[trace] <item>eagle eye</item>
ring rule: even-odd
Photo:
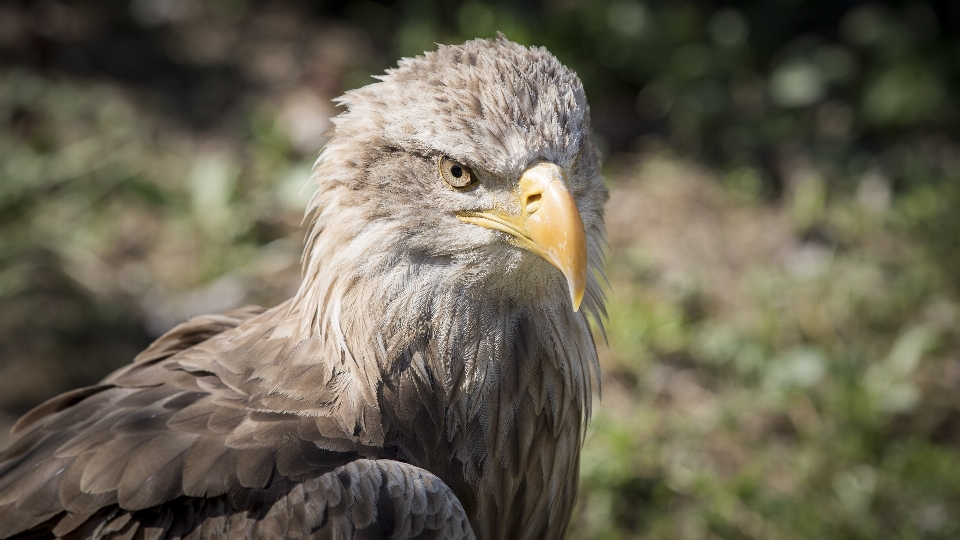
[[[444,181],[451,186],[458,189],[468,187],[474,184],[476,180],[470,169],[461,163],[446,157],[442,157],[439,162],[440,173]]]

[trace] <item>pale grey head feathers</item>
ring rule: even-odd
[[[313,221],[305,254],[306,279],[297,299],[300,306],[316,314],[311,323],[319,326],[344,293],[348,284],[376,276],[376,283],[402,260],[444,265],[467,286],[476,282],[511,293],[519,291],[537,301],[556,296],[562,301],[564,279],[541,259],[506,244],[501,233],[458,222],[455,212],[493,208],[511,209],[519,175],[537,161],[551,162],[568,171],[567,181],[581,215],[586,233],[590,268],[598,272],[602,258],[603,235],[602,208],[607,196],[599,175],[599,156],[591,141],[589,111],[580,79],[543,48],[527,48],[502,37],[492,40],[478,39],[404,60],[373,84],[348,92],[337,100],[348,110],[334,119],[336,130],[314,169],[318,190],[311,205]],[[445,156],[465,163],[479,179],[476,189],[453,190],[439,177],[436,162]],[[586,312],[596,315],[602,310],[602,292],[591,271],[583,303]],[[548,277],[536,281],[529,279],[531,264],[535,274]]]
[[[375,146],[395,147],[426,154],[440,152],[475,165],[496,175],[516,177],[533,159],[543,159],[564,167],[572,164],[589,132],[588,107],[583,89],[578,77],[544,49],[525,47],[502,38],[494,40],[474,40],[458,46],[445,46],[419,57],[402,60],[397,68],[378,78],[381,82],[348,92],[337,101],[348,107],[349,113],[336,118],[337,130],[345,136],[362,140]]]

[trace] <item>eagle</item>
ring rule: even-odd
[[[370,85],[349,91],[336,100],[346,110],[333,119],[333,132],[310,176],[316,190],[307,209],[302,285],[291,299],[271,309],[249,307],[192,319],[165,333],[131,362],[95,385],[56,396],[21,417],[12,430],[20,436],[0,457],[0,538],[232,539],[325,538],[562,538],[577,494],[579,458],[600,369],[590,323],[604,318],[602,259],[605,243],[603,208],[608,196],[600,174],[600,157],[591,135],[589,108],[580,79],[544,48],[522,46],[498,35],[405,58]]]

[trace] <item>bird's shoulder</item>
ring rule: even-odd
[[[98,393],[111,386],[111,382],[168,358],[224,332],[235,328],[266,311],[262,306],[247,306],[218,314],[198,316],[178,325],[158,338],[146,349],[136,356],[133,362],[117,370],[97,385],[81,388],[58,395],[42,403],[20,418],[11,430],[13,434],[23,433],[37,423],[78,403],[88,397]]]
[[[370,402],[346,391],[356,384],[356,374],[344,366],[344,358],[332,358],[323,343],[313,338],[301,338],[284,324],[286,305],[268,310],[253,308],[190,320],[161,337],[130,364],[105,378],[100,384],[55,397],[29,413],[15,426],[21,436],[0,458],[0,538],[48,523],[63,528],[86,526],[111,512],[121,516],[187,500],[237,509],[279,501],[280,493],[366,458],[383,460],[391,457],[377,436],[380,424],[375,398]]]

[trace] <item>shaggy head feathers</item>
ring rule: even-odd
[[[474,285],[510,296],[525,296],[526,303],[547,303],[558,309],[567,303],[563,276],[538,256],[506,244],[505,234],[459,222],[455,212],[499,208],[514,210],[516,182],[525,168],[543,159],[568,170],[568,186],[575,198],[587,233],[590,273],[582,311],[598,317],[603,310],[601,289],[595,274],[600,272],[604,234],[602,213],[607,194],[599,175],[599,156],[590,138],[589,110],[580,80],[545,49],[524,47],[502,37],[492,40],[477,39],[458,46],[445,46],[415,58],[405,59],[373,84],[348,92],[337,100],[348,109],[334,120],[336,130],[313,170],[318,189],[309,208],[312,222],[304,255],[305,279],[296,301],[311,332],[340,334],[342,329],[328,327],[328,322],[342,320],[338,313],[350,283],[366,282],[381,290],[378,298],[367,298],[381,305],[411,286],[396,271],[398,265],[411,269],[405,276],[424,278],[424,264],[437,273],[438,281],[467,289]],[[443,155],[467,164],[480,181],[477,188],[459,192],[444,184],[438,173],[437,160]]]
[[[543,159],[564,167],[570,166],[582,148],[589,131],[588,109],[585,95],[578,77],[544,49],[523,47],[502,37],[496,40],[474,40],[459,46],[445,46],[419,57],[401,60],[398,67],[377,78],[382,82],[348,92],[338,100],[350,110],[336,120],[337,131],[347,137],[383,147],[396,147],[423,154],[441,153],[474,165],[497,176],[517,177],[532,159]]]

